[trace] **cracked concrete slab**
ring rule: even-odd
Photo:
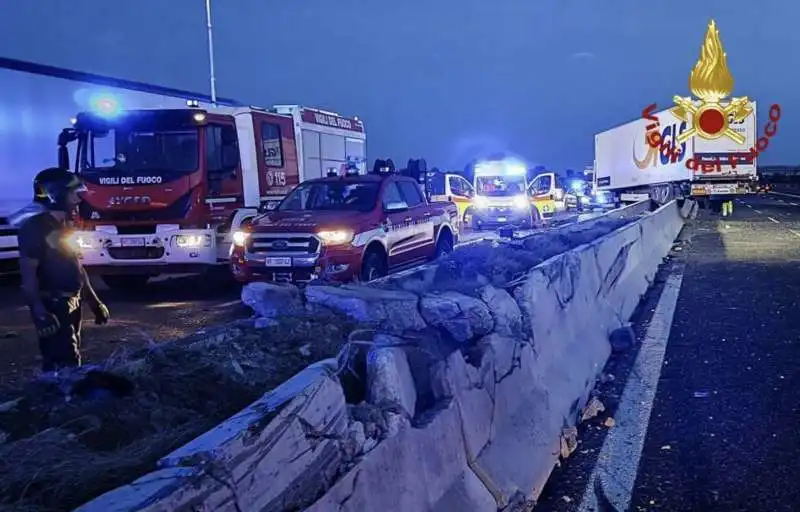
[[[474,338],[491,332],[494,328],[494,319],[486,303],[476,298],[456,292],[443,292],[445,293],[427,294],[420,301],[420,312],[429,326],[444,328],[457,342],[464,343]]]
[[[305,296],[308,303],[314,305],[324,306],[342,313],[355,320],[369,324],[374,324],[387,331],[395,333],[401,333],[407,330],[420,330],[426,328],[426,323],[420,315],[417,306],[419,296],[410,292],[395,290],[387,290],[351,285],[346,286],[308,286],[305,290]]]
[[[405,428],[393,437],[382,442],[366,457],[345,475],[322,497],[304,512],[353,512],[391,510],[414,511],[435,510],[435,506],[468,469],[462,438],[456,434],[460,429],[460,420],[456,405],[451,401],[433,413],[429,421],[423,427]]]

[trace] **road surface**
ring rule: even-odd
[[[553,511],[757,511],[772,512],[800,510],[800,375],[797,368],[800,351],[800,197],[769,195],[737,202],[733,217],[723,219],[705,212],[682,233],[682,242],[662,276],[657,292],[647,299],[635,327],[642,343],[637,350],[611,358],[598,394],[608,409],[598,417],[582,425],[580,447],[551,478],[536,510]]]

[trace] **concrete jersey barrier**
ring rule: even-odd
[[[494,511],[537,499],[559,456],[564,431],[576,425],[596,378],[610,354],[609,334],[627,322],[692,210],[689,203],[680,209],[674,201],[594,240],[536,265],[507,288],[484,284],[474,296],[456,292],[409,291],[351,286],[307,288],[303,297],[306,307],[326,307],[348,314],[369,329],[357,332],[338,359],[315,364],[247,409],[201,437],[161,459],[159,469],[126,486],[111,491],[77,509],[82,512],[185,511],[193,510],[336,511],[395,510],[406,512],[444,510]],[[347,368],[365,366],[366,402],[347,404]]]

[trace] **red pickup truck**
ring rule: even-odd
[[[384,170],[376,174],[338,176],[309,180],[297,186],[271,211],[263,213],[234,234],[231,252],[231,268],[234,276],[239,282],[262,281],[303,283],[322,278],[340,282],[353,280],[370,281],[394,271],[420,264],[452,251],[458,240],[459,228],[457,208],[453,203],[428,203],[420,185],[415,180]]]

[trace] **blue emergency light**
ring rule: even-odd
[[[117,98],[112,95],[105,93],[101,93],[90,96],[89,104],[92,111],[98,115],[107,118],[112,118],[118,116],[121,112],[121,107]]]

